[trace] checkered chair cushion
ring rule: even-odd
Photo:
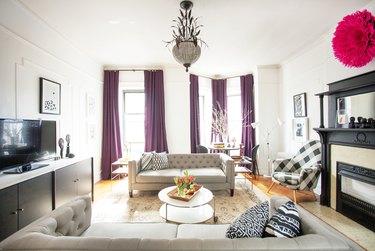
[[[296,184],[297,186],[300,182],[300,175],[299,173],[281,172],[276,172],[272,174],[272,176],[277,182],[278,183],[284,183],[295,186]]]
[[[315,141],[310,141],[301,148],[293,158],[289,159],[282,160],[278,160],[274,161],[274,171],[272,175],[272,181],[278,184],[282,185],[291,189],[306,190],[311,190],[315,188],[317,184],[319,178],[321,166],[321,145],[319,141],[313,140]]]

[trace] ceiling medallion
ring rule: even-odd
[[[183,65],[186,69],[186,72],[188,72],[188,68],[199,59],[201,52],[201,45],[206,43],[197,36],[200,34],[200,28],[204,26],[197,23],[198,18],[194,18],[191,13],[191,10],[194,4],[190,1],[182,1],[180,4],[180,15],[177,19],[173,20],[174,23],[172,32],[173,39],[166,42],[168,46],[173,44],[172,53],[176,61]]]

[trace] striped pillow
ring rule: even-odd
[[[144,152],[141,157],[140,161],[141,171],[152,170],[153,166],[153,162],[152,161],[154,152]]]
[[[284,237],[291,238],[299,236],[301,234],[299,214],[295,205],[293,201],[288,201],[277,209],[275,214],[271,218],[267,225],[266,224],[265,232],[264,236],[266,237],[270,236],[277,237]]]

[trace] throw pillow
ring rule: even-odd
[[[268,201],[266,201],[253,207],[248,209],[231,224],[228,228],[226,233],[226,237],[233,239],[235,238],[262,237],[264,230],[268,220],[269,212],[269,205]]]
[[[144,152],[141,157],[140,163],[141,169],[141,171],[150,170],[152,169],[153,152]]]
[[[168,158],[166,152],[161,152],[163,153],[153,153],[153,157],[152,160],[153,164],[152,169],[154,170],[158,170],[167,169],[168,167]]]
[[[301,234],[300,225],[300,220],[298,212],[294,202],[288,201],[277,209],[275,214],[271,218],[266,227],[265,232],[265,236],[287,237],[290,238],[296,237]]]

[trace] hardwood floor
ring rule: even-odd
[[[251,178],[248,180],[252,181],[254,185],[258,188],[265,194],[268,196],[274,195],[278,195],[285,196],[294,201],[293,196],[293,190],[287,188],[277,184],[275,184],[272,188],[268,194],[267,191],[271,185],[272,183],[271,178],[269,177],[261,176],[257,176],[256,179]],[[314,193],[303,191],[297,191],[296,194],[297,203],[304,202],[312,202],[319,201],[319,196],[312,194]]]

